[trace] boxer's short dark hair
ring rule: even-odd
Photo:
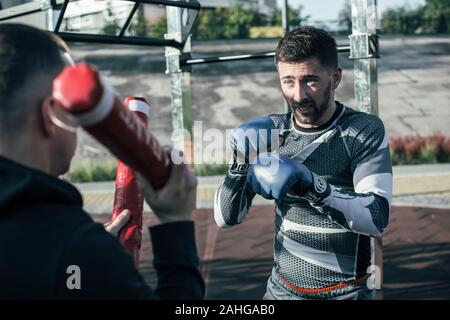
[[[63,46],[64,42],[47,31],[41,30],[31,26],[13,23],[0,24],[0,130],[3,134],[9,130],[17,130],[23,121],[24,113],[28,111],[23,109],[27,96],[33,89],[33,85],[37,79],[52,79],[64,68],[64,62],[61,56],[61,51],[66,51],[66,47]]]
[[[321,29],[309,26],[304,26],[290,32],[285,35],[279,42],[276,50],[275,59],[275,63],[281,62],[294,63],[299,63],[312,58],[317,58],[323,67],[329,68],[333,70],[337,67],[338,63],[337,45],[335,39],[327,32]]]

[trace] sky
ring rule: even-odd
[[[311,20],[333,20],[337,19],[338,13],[343,6],[344,0],[288,0],[288,4],[292,7],[296,7],[300,4],[302,4],[304,8],[304,15],[311,15]],[[426,0],[377,0],[378,10],[378,16],[381,17],[381,15],[386,9],[398,7],[407,4],[413,7],[424,4]],[[281,4],[282,0],[277,0],[278,4]]]

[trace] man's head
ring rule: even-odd
[[[55,124],[55,114],[63,120],[64,116],[56,105],[51,95],[53,80],[65,66],[72,63],[67,47],[61,39],[53,34],[25,25],[8,23],[0,25],[0,154],[22,163],[30,165],[54,175],[59,175],[68,170],[76,145],[76,134],[62,129]]]
[[[276,49],[275,62],[278,70],[283,94],[294,115],[297,124],[306,127],[313,127],[321,125],[331,118],[335,108],[334,99],[334,92],[341,80],[341,70],[338,66],[337,47],[334,38],[324,30],[311,27],[302,27],[288,33],[280,41]]]

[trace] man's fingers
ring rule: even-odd
[[[188,170],[187,170],[185,174],[185,181],[186,187],[188,187],[190,189],[196,188],[198,183],[198,181],[195,175],[192,171]]]
[[[120,225],[120,227],[122,227],[128,222],[131,217],[131,213],[130,210],[126,209],[120,213],[112,223],[114,225]]]
[[[141,191],[145,198],[151,198],[151,199],[155,197],[155,191],[148,181],[144,178],[141,174],[137,173],[138,179],[138,184]]]
[[[183,162],[183,164],[174,164],[171,169],[172,171],[168,181],[167,184],[181,183],[181,185],[184,185],[185,184],[184,177],[186,170],[186,166]]]
[[[106,224],[104,225],[106,230],[107,231],[112,234],[116,236],[117,236],[122,227],[124,227],[130,219],[131,217],[131,212],[127,209],[125,209],[112,221],[107,225]]]

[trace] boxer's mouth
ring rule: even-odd
[[[294,110],[297,112],[302,113],[306,113],[310,111],[310,108],[311,110],[313,106],[312,104],[309,104],[305,105],[300,105],[294,106]]]

